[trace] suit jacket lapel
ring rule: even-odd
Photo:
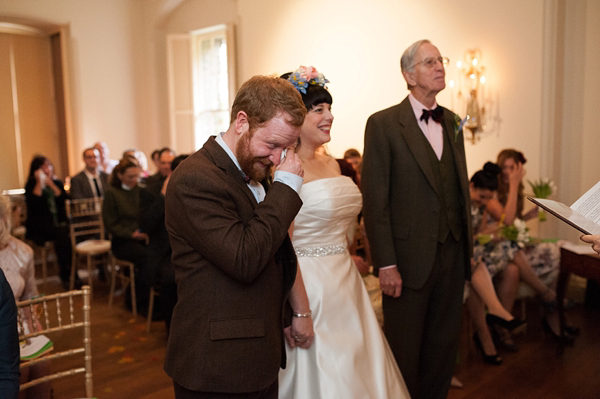
[[[416,161],[425,175],[427,179],[438,195],[440,194],[437,182],[427,152],[430,149],[426,148],[428,144],[427,139],[423,140],[423,133],[418,124],[408,98],[407,96],[404,101],[400,104],[400,110],[399,121],[402,127],[401,132],[406,142]]]
[[[459,177],[462,176],[467,176],[466,163],[465,155],[464,151],[459,151],[459,146],[457,142],[457,139],[464,140],[461,134],[455,137],[454,114],[446,109],[444,109],[444,130],[454,154],[455,163]],[[463,196],[467,195],[469,191],[468,186],[468,181],[462,178],[459,178],[461,185]]]
[[[258,204],[254,195],[244,180],[240,171],[225,151],[216,141],[212,136],[203,146],[212,158],[216,166],[223,170],[231,179],[247,196],[254,206]]]

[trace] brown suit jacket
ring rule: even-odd
[[[422,139],[423,133],[419,127],[408,97],[399,104],[374,114],[367,120],[361,185],[364,199],[363,211],[367,235],[370,243],[373,262],[377,274],[380,267],[396,264],[406,287],[421,289],[431,272],[437,249],[439,220],[441,204],[439,193],[441,189],[437,184],[427,153],[427,142]],[[462,131],[455,135],[454,113],[444,108],[443,126],[454,155],[456,167],[460,180],[461,202],[464,206],[464,217],[461,228],[465,245],[465,277],[470,278],[470,256],[472,248],[469,193],[463,135]]]
[[[258,204],[234,163],[216,141],[211,137],[204,147],[181,163],[171,176],[166,195],[166,224],[173,252],[172,259],[176,275],[178,301],[173,313],[164,370],[181,386],[197,391],[241,393],[262,390],[277,380],[279,368],[285,365],[285,355],[283,335],[283,304],[296,275],[296,259],[287,231],[302,203],[297,193],[286,185],[276,182],[271,185],[264,201]]]

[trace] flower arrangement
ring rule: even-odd
[[[516,218],[512,225],[502,227],[499,234],[503,237],[507,239],[515,242],[520,248],[524,248],[526,244],[530,242],[531,238],[528,233],[529,229],[523,220]]]
[[[455,143],[457,142],[458,136],[463,127],[467,120],[467,118],[462,119],[456,114],[454,114],[454,134],[455,132],[454,139]]]
[[[313,67],[301,66],[289,76],[287,80],[291,82],[298,91],[306,95],[306,88],[310,85],[318,85],[326,88],[325,84],[330,82],[325,78],[323,74],[319,72]]]
[[[548,178],[541,178],[536,181],[532,182],[528,180],[528,182],[532,189],[535,197],[540,198],[547,198],[551,195],[556,192],[557,188],[555,184],[552,179]],[[539,221],[546,221],[546,212],[540,209],[538,216]]]

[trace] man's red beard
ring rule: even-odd
[[[271,175],[271,172],[273,165],[267,157],[254,157],[250,147],[250,142],[254,133],[249,131],[241,137],[236,146],[236,157],[242,170],[249,178],[258,182]]]

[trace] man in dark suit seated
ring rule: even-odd
[[[70,195],[71,199],[79,199],[103,197],[104,190],[108,187],[108,174],[99,170],[99,163],[100,159],[98,150],[94,148],[88,148],[83,151],[83,160],[85,164],[85,168],[79,173],[71,178],[71,182]]]
[[[302,204],[298,192],[302,183],[303,171],[301,161],[292,148],[297,142],[306,111],[299,93],[287,80],[272,77],[256,76],[242,85],[234,101],[228,130],[208,140],[201,149],[182,162],[172,174],[166,192],[166,224],[172,248],[178,298],[173,314],[165,362],[165,372],[174,379],[175,398],[278,398],[278,370],[285,365],[283,305],[296,276],[296,258],[287,232]],[[260,182],[269,176],[275,167],[274,182],[265,188]]]

